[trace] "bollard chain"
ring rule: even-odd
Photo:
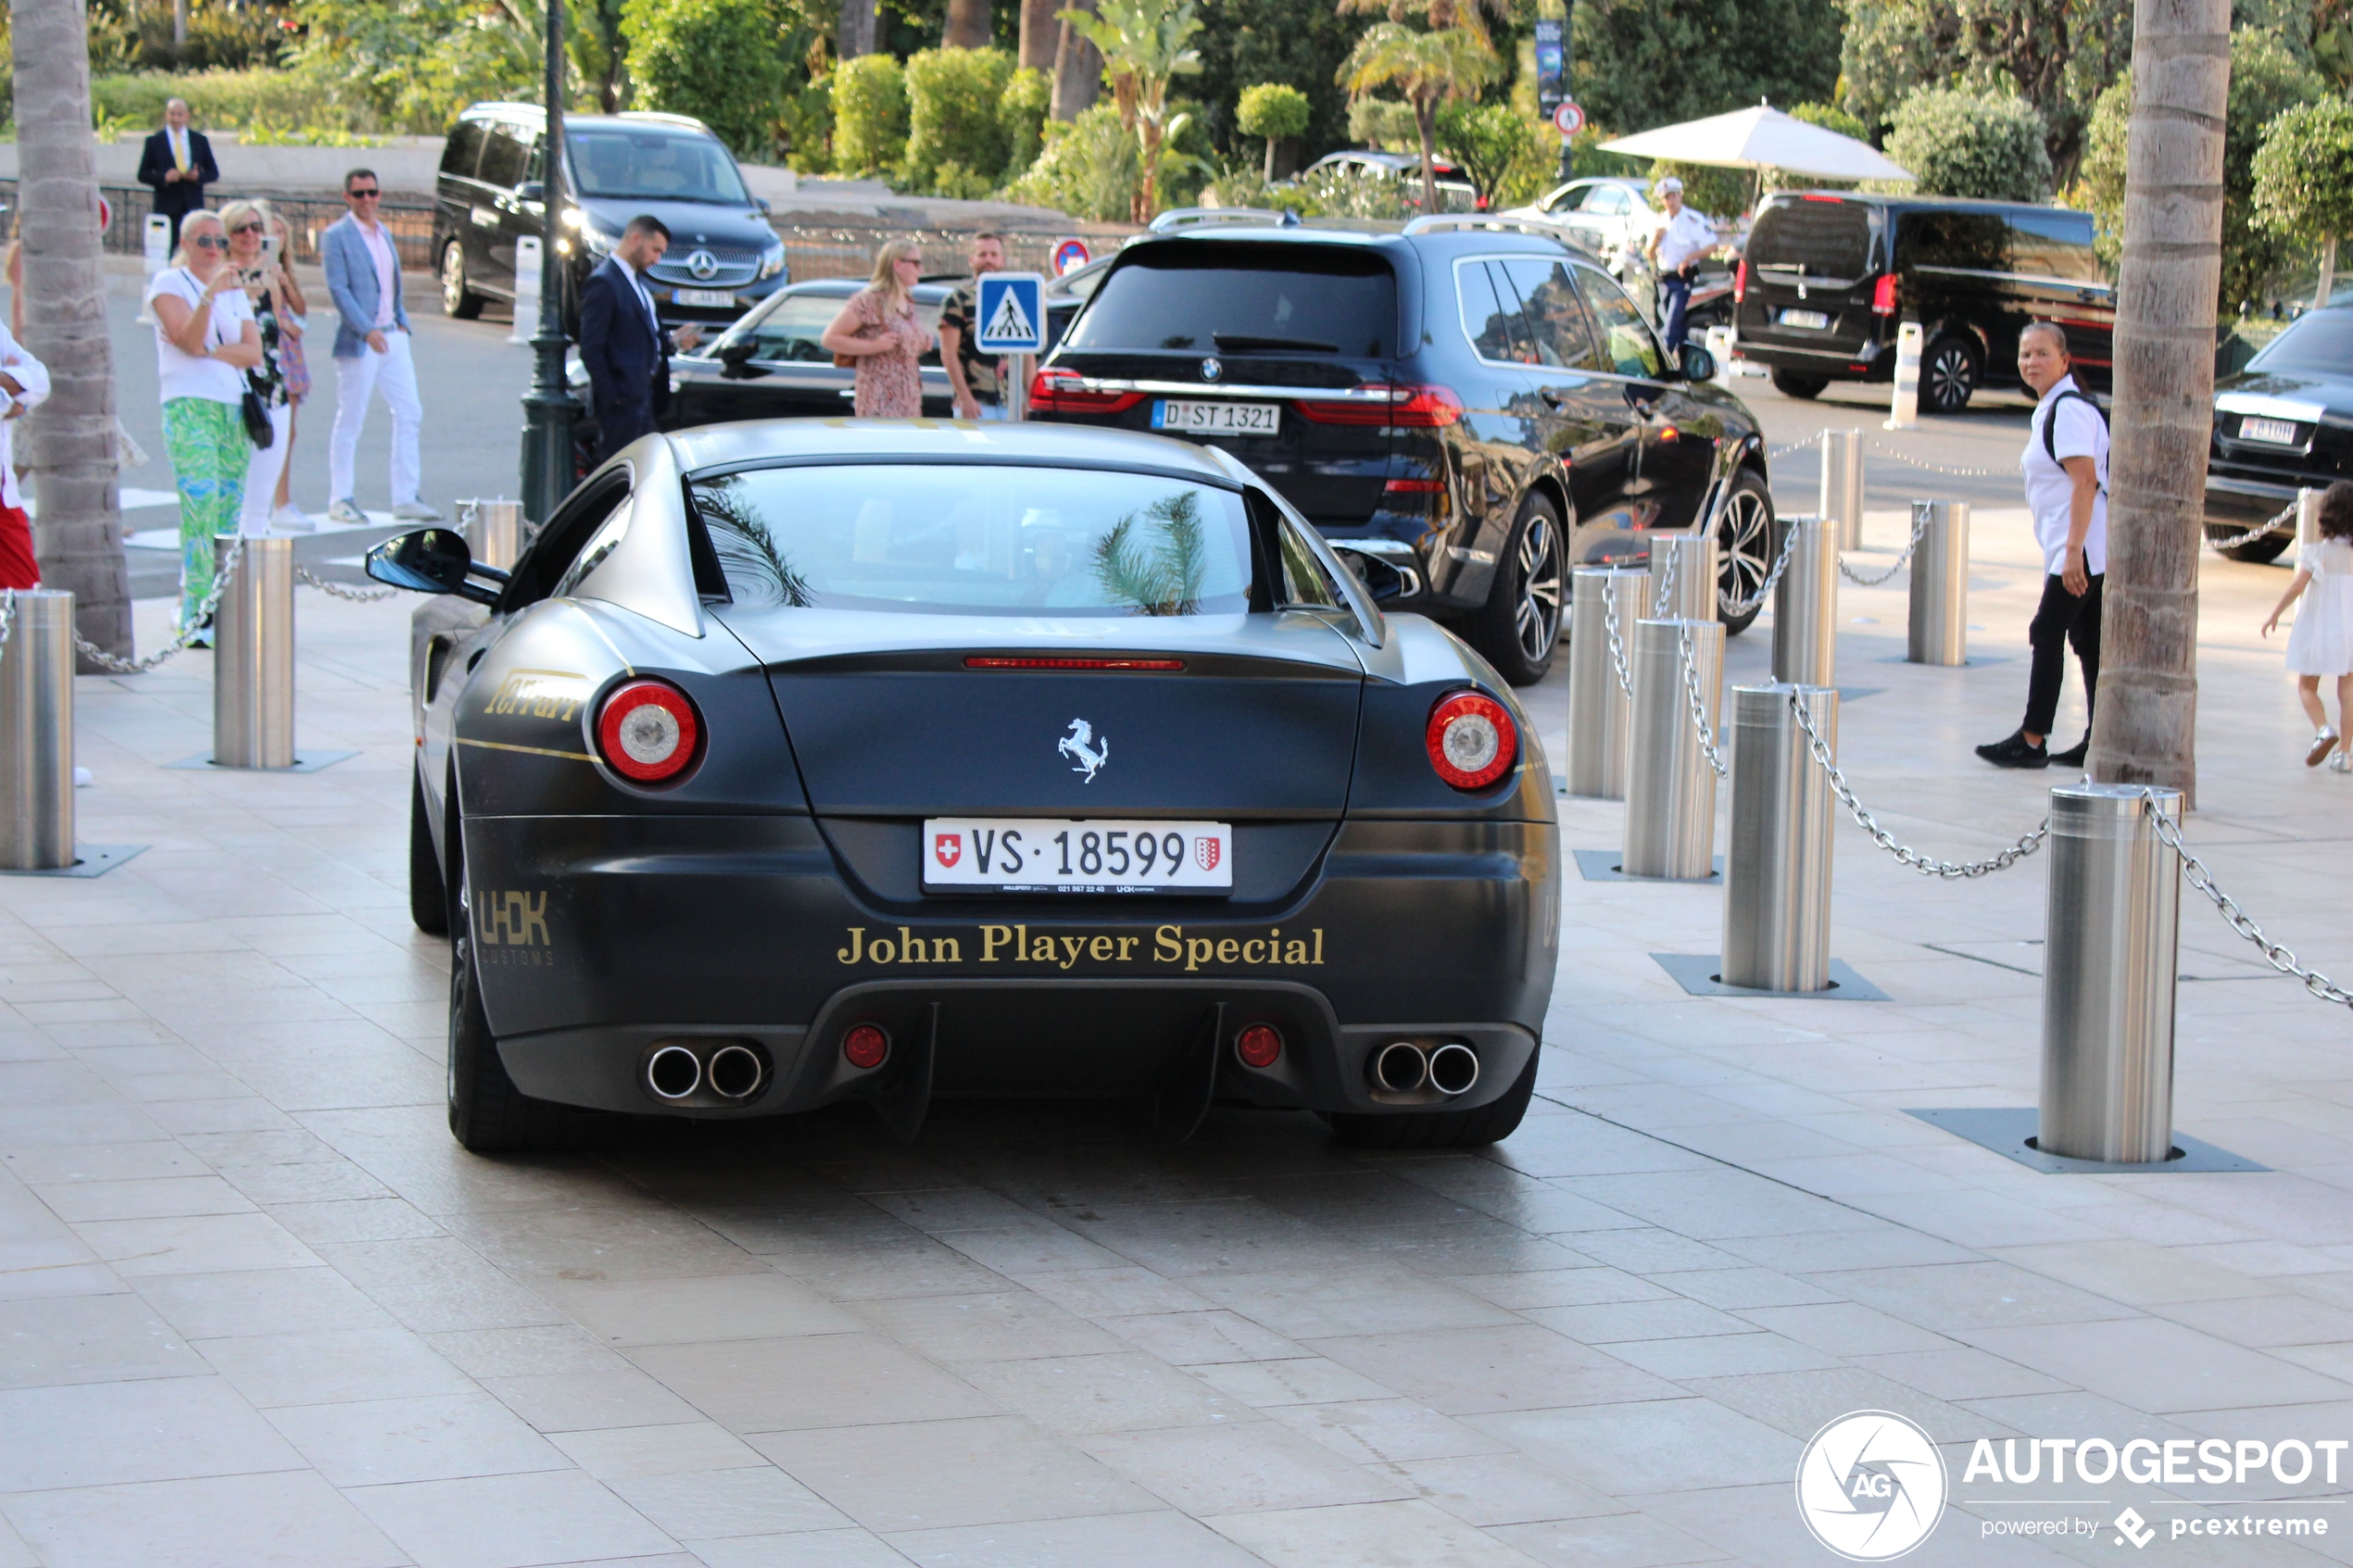
[[[1687,707],[1705,759],[1718,779],[1728,777],[1729,766],[1718,746],[1714,733],[1705,716],[1705,706],[1695,667],[1695,653],[1691,622],[1683,621],[1679,627],[1679,646],[1680,671],[1687,697]]]
[[[16,590],[12,588],[0,591],[0,649],[4,649],[13,626],[16,610]]]
[[[1680,555],[1670,548],[1665,571],[1659,574],[1659,583],[1653,596],[1653,618],[1664,618],[1673,600],[1676,571]]]
[[[2297,508],[2296,503],[2292,503],[2269,521],[2247,533],[2221,539],[2208,537],[2204,541],[2208,546],[2221,550],[2240,546],[2273,533],[2293,521]]]
[[[1860,586],[1878,586],[1889,581],[1908,563],[1923,536],[1929,515],[1925,509],[1916,508],[1918,513],[1909,541],[1887,571],[1876,577],[1865,577],[1849,568],[1842,556],[1838,563],[1839,571],[1849,581]]]
[[[2323,976],[2298,964],[2290,949],[2269,939],[2259,925],[2216,884],[2209,870],[2188,847],[2178,827],[2166,813],[2153,810],[2150,814],[2157,837],[2181,858],[2183,875],[2193,888],[2207,897],[2234,931],[2257,947],[2271,968],[2300,979],[2308,992],[2323,1000],[2353,1008],[2353,995]]]
[[[1616,579],[1604,593],[1605,631],[1616,679],[1625,696],[1630,700],[1631,695],[1630,676],[1622,641],[1616,606]]]
[[[1966,478],[1996,478],[2015,475],[2019,470],[2015,468],[1969,468],[1931,463],[1881,444],[1874,443],[1871,450],[1910,467],[1947,476]]]
[[[1827,426],[1824,431],[1802,440],[1768,447],[1767,454],[1768,459],[1780,458],[1818,444],[1823,434],[1827,433]]]
[[[1794,552],[1785,538],[1772,567],[1753,596],[1742,600],[1719,600],[1719,614],[1724,617],[1736,617],[1745,615],[1760,608],[1776,588]]]
[[[334,597],[355,603],[381,602],[396,596],[403,590],[389,587],[379,590],[357,590],[319,577],[298,564],[295,569],[295,576],[298,582],[324,592]]]
[[[1986,860],[1968,862],[1949,862],[1924,856],[1895,840],[1863,806],[1832,759],[1798,692],[1792,690],[1789,699],[1795,720],[1806,738],[1812,757],[1825,771],[1837,797],[1856,822],[1881,847],[1918,872],[1948,880],[1976,877],[2007,869],[2039,848],[2051,830],[2048,815],[2035,828]]]
[[[195,613],[165,646],[143,659],[122,659],[85,639],[76,628],[71,636],[77,651],[101,668],[116,674],[143,674],[193,645],[197,638],[206,634],[208,621],[214,615],[241,561],[245,538],[242,533],[235,535],[227,558],[217,570],[211,586]]]

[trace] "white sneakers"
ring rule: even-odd
[[[398,521],[429,522],[441,521],[443,514],[421,501],[411,501],[396,505],[392,509],[392,516]]]
[[[344,526],[365,527],[370,522],[354,499],[346,497],[334,500],[328,508],[326,515],[329,521]]]
[[[316,531],[316,521],[289,504],[276,508],[269,514],[268,526],[271,532],[277,533],[308,533]]]

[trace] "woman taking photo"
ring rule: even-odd
[[[267,209],[258,202],[240,200],[225,206],[220,216],[229,238],[229,264],[242,286],[258,331],[262,359],[246,376],[245,383],[268,411],[273,439],[267,446],[251,446],[239,517],[239,532],[252,537],[266,534],[271,527],[271,507],[289,456],[293,406],[283,367],[284,350],[298,340],[301,328],[292,318],[296,313],[286,294],[286,269],[265,245],[269,220]]]
[[[921,277],[922,260],[919,245],[901,239],[881,246],[869,285],[849,299],[821,336],[821,345],[841,360],[855,359],[854,412],[860,418],[916,418],[923,412],[919,358],[935,345],[934,334],[920,323],[912,300],[912,289]]]
[[[152,280],[145,298],[156,326],[162,420],[180,498],[182,551],[181,605],[176,621],[182,630],[192,629],[214,579],[214,537],[236,533],[253,445],[244,421],[245,372],[263,363],[260,331],[227,255],[229,243],[219,215],[202,209],[184,215],[175,263]]]

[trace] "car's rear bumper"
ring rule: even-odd
[[[2296,475],[2282,475],[2276,482],[2235,475],[2220,475],[2209,471],[2205,487],[2205,512],[2210,522],[2249,527],[2264,521],[2296,500],[2300,484]]]

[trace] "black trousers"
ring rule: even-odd
[[[2088,720],[2095,698],[2098,673],[2103,575],[2091,574],[2087,591],[2081,597],[2069,592],[2060,575],[2047,575],[2041,602],[2030,627],[2032,659],[2027,712],[2021,729],[2049,738],[2061,691],[2067,648],[2071,645],[2082,666]]]
[[[1695,276],[1695,271],[1661,274],[1658,283],[1665,295],[1662,327],[1665,347],[1670,356],[1678,355],[1686,341],[1689,300]]]
[[[613,406],[601,396],[595,401],[600,437],[596,459],[601,461],[640,437],[658,429],[649,400],[625,406]]]

